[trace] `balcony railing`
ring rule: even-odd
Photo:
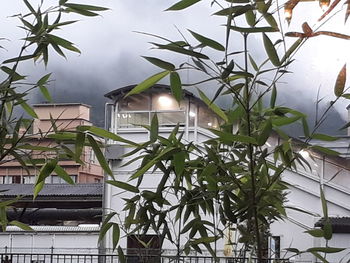
[[[0,254],[0,262],[3,263],[122,263],[119,259],[118,255],[86,254],[15,254],[11,253],[9,254]],[[174,256],[152,255],[139,256],[135,255],[126,255],[126,262],[129,263],[257,263],[257,259],[244,258],[217,257],[217,258],[201,256]],[[285,259],[265,259],[263,263],[289,263],[289,261]]]

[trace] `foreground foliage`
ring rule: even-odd
[[[310,169],[309,164],[300,153],[301,150],[315,150],[324,154],[337,155],[337,152],[318,146],[308,145],[311,139],[330,141],[337,138],[317,133],[329,109],[337,100],[350,97],[345,90],[346,74],[346,65],[340,72],[334,88],[335,97],[331,105],[320,116],[313,127],[309,127],[306,115],[294,109],[280,106],[276,103],[278,81],[286,74],[295,54],[308,38],[324,35],[349,39],[346,35],[334,32],[319,31],[304,23],[302,27],[303,32],[289,32],[283,35],[280,14],[281,7],[275,1],[206,1],[213,6],[215,16],[220,16],[224,22],[225,39],[222,43],[189,29],[190,42],[184,37],[177,41],[149,34],[161,42],[152,44],[154,48],[186,56],[183,63],[178,66],[155,57],[144,57],[151,63],[160,68],[160,72],[148,78],[133,89],[128,95],[143,92],[159,81],[169,76],[173,96],[180,102],[183,87],[197,87],[200,97],[221,120],[220,130],[212,129],[213,138],[200,145],[182,140],[183,134],[177,126],[167,138],[160,136],[156,115],[149,128],[150,140],[141,144],[129,155],[136,154],[135,163],[141,161],[140,168],[129,178],[133,185],[115,181],[113,185],[135,194],[132,198],[126,198],[124,209],[127,213],[125,220],[120,226],[127,235],[153,232],[161,236],[161,242],[170,242],[178,249],[178,255],[194,250],[202,254],[203,247],[215,257],[217,240],[223,238],[227,229],[238,231],[240,237],[237,243],[231,244],[240,257],[256,256],[259,262],[263,262],[269,226],[274,220],[280,220],[286,216],[285,191],[289,186],[280,178],[285,170]],[[292,123],[300,123],[303,127],[305,140],[297,144],[282,129]],[[142,190],[143,180],[148,180],[147,174],[156,170],[161,171],[162,177],[156,190]],[[324,231],[314,230],[308,233],[330,240],[331,228],[327,213],[325,198],[321,189],[324,215],[326,219]],[[112,219],[116,213],[112,213],[103,224],[101,238],[109,228],[114,228],[114,248],[118,244],[119,226]],[[305,251],[289,250],[297,254],[310,252],[324,262],[328,262],[322,252],[337,252],[343,249],[320,247]],[[181,74],[184,70],[202,73],[203,79],[196,83],[181,83]],[[185,10],[202,0],[182,0],[170,7],[168,11]],[[231,97],[232,106],[224,111],[213,103],[220,96]],[[260,44],[265,52],[265,59],[259,62],[251,51]],[[217,93],[210,99],[201,88],[202,83],[215,88]],[[281,143],[268,146],[267,140],[274,136],[281,138]],[[290,47],[286,47],[285,36],[298,38]],[[235,48],[238,37],[241,41],[241,48]],[[321,19],[331,12],[330,9]],[[340,1],[335,1],[330,8]],[[299,1],[293,1],[295,6]]]
[[[50,81],[51,73],[47,74],[39,79],[36,83],[32,83],[19,69],[19,64],[31,61],[47,65],[49,61],[50,47],[61,56],[66,57],[65,51],[80,53],[79,49],[71,42],[56,35],[59,30],[78,21],[65,19],[66,14],[73,13],[85,16],[97,16],[99,12],[107,10],[107,8],[96,6],[72,3],[67,0],[57,1],[57,5],[47,6],[43,2],[38,1],[38,6],[34,6],[27,0],[22,1],[27,10],[25,14],[19,14],[14,16],[19,21],[24,32],[24,36],[22,40],[22,45],[16,57],[9,58],[1,62],[1,68],[2,72],[0,86],[0,164],[16,161],[27,171],[28,175],[33,175],[33,170],[39,170],[34,189],[34,198],[38,195],[45,182],[45,178],[54,173],[70,184],[74,183],[65,170],[61,167],[59,162],[62,158],[74,160],[79,163],[83,164],[80,157],[84,145],[88,145],[94,148],[98,158],[106,169],[107,166],[99,146],[99,142],[94,139],[93,134],[87,132],[91,127],[70,132],[62,131],[56,125],[56,120],[52,119],[52,126],[50,131],[33,134],[32,125],[37,116],[35,112],[28,103],[29,95],[36,90],[40,91],[47,101],[53,101],[47,87]],[[15,225],[28,231],[32,228],[17,221],[8,221],[6,214],[8,207],[17,202],[18,199],[0,202],[0,223],[4,232],[7,225]],[[41,145],[40,141],[45,138],[51,138],[56,142],[48,146]],[[0,48],[5,55],[6,38],[1,38]],[[74,150],[67,146],[72,143],[76,145]],[[37,143],[33,145],[33,137]],[[18,112],[26,112],[21,114]]]

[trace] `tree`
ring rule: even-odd
[[[83,4],[72,3],[67,0],[58,0],[56,5],[48,6],[42,0],[36,8],[27,0],[22,0],[27,9],[27,13],[15,15],[18,19],[25,34],[22,40],[22,45],[17,56],[2,61],[0,69],[4,72],[0,84],[0,164],[14,160],[18,161],[29,174],[31,169],[36,168],[40,171],[36,179],[34,194],[35,198],[44,185],[45,178],[54,172],[64,180],[72,184],[72,180],[66,172],[58,163],[61,158],[69,158],[81,163],[80,156],[84,145],[92,146],[105,169],[107,166],[100,149],[100,144],[87,130],[94,129],[90,127],[83,127],[74,132],[61,131],[57,128],[53,118],[51,132],[35,134],[30,133],[33,120],[38,117],[28,103],[28,95],[38,88],[48,101],[52,101],[47,85],[50,81],[51,73],[47,74],[34,83],[28,81],[26,76],[18,70],[20,63],[27,61],[48,64],[51,48],[62,57],[66,57],[63,50],[80,53],[79,49],[75,47],[73,43],[56,35],[56,31],[78,21],[65,19],[66,14],[74,13],[85,16],[97,16],[99,12],[107,10],[107,8]],[[4,232],[8,224],[18,226],[25,229],[31,228],[17,221],[8,222],[6,215],[6,208],[19,199],[0,202],[0,223]],[[34,145],[30,142],[33,137],[42,138],[49,137],[55,140],[56,144],[50,146]],[[71,150],[66,144],[75,143],[75,151]],[[34,155],[39,154],[47,158],[36,159]],[[17,113],[19,108],[23,115]],[[26,117],[23,113],[24,111],[28,117]]]
[[[254,255],[259,263],[264,262],[264,239],[268,233],[270,223],[286,216],[285,191],[289,186],[280,177],[286,169],[294,170],[302,166],[308,169],[309,165],[299,150],[315,150],[327,154],[338,154],[333,151],[317,145],[308,144],[313,139],[336,140],[335,137],[317,133],[317,129],[325,120],[326,114],[336,101],[349,97],[345,90],[346,66],[341,69],[334,87],[335,98],[331,104],[320,116],[313,127],[309,127],[306,115],[292,108],[278,106],[276,100],[279,80],[286,74],[296,52],[309,38],[321,35],[350,39],[347,35],[313,29],[305,22],[302,26],[303,32],[289,32],[284,35],[281,30],[281,19],[277,20],[281,7],[277,1],[255,1],[215,0],[210,2],[215,10],[214,15],[222,17],[225,24],[223,28],[227,38],[222,43],[189,29],[189,34],[196,43],[189,42],[184,36],[182,40],[172,40],[149,34],[163,42],[152,43],[154,48],[168,51],[191,58],[178,66],[155,57],[145,57],[150,62],[163,70],[148,78],[133,89],[127,96],[144,91],[167,76],[170,76],[170,83],[173,95],[178,101],[182,100],[182,87],[198,87],[198,93],[207,106],[221,118],[220,130],[213,129],[209,130],[216,136],[201,146],[181,141],[182,135],[177,126],[167,139],[159,135],[157,116],[154,117],[150,126],[150,140],[139,145],[131,154],[137,154],[134,163],[142,157],[141,166],[129,179],[136,182],[136,187],[116,181],[110,183],[127,191],[135,193],[134,197],[125,199],[125,209],[127,213],[125,224],[121,225],[127,235],[140,232],[145,233],[151,229],[161,237],[161,242],[167,239],[177,247],[178,254],[187,253],[192,249],[201,253],[203,245],[215,257],[215,246],[217,239],[223,237],[225,228],[236,227],[240,234],[238,247],[243,258]],[[151,169],[162,171],[162,177],[156,191],[138,189],[144,179],[144,173]],[[304,131],[305,140],[296,144],[293,140],[282,128],[296,122],[301,123]],[[179,72],[190,70],[203,74],[203,79],[196,83],[182,83]],[[250,51],[253,40],[255,45],[263,45],[266,59],[259,64]],[[192,6],[201,0],[182,0],[170,7],[167,11],[183,10]],[[230,96],[233,105],[224,111],[213,103],[221,95]],[[216,95],[209,99],[199,85],[207,83],[216,88]],[[277,134],[282,140],[280,144],[270,147],[265,144],[272,134]],[[116,213],[111,213],[102,226],[102,235],[116,223],[109,222]],[[326,263],[328,261],[318,253],[333,251],[328,248],[315,248],[311,251]],[[240,37],[243,49],[236,49],[231,39]],[[286,48],[285,36],[298,38],[290,47]],[[286,11],[291,11],[299,1],[289,1],[286,5]],[[339,1],[335,1],[320,19],[328,16]],[[325,239],[329,239],[329,230],[320,233]],[[330,228],[326,208],[324,208],[327,228]],[[166,198],[163,193],[171,193],[173,199]],[[252,35],[261,36],[260,41],[251,38]],[[185,236],[188,240],[182,244],[180,236]],[[217,53],[213,56],[209,55],[208,49]],[[326,202],[321,190],[322,202]],[[219,222],[214,218],[219,213]],[[115,236],[119,237],[119,227],[117,231]],[[118,246],[116,238],[113,246]],[[173,215],[174,221],[168,221]]]

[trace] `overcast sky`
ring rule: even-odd
[[[210,14],[214,12],[210,7],[210,1],[203,1],[195,6],[183,12],[163,12],[177,0],[103,0],[90,0],[85,2],[109,7],[111,10],[103,12],[102,16],[93,18],[79,17],[80,22],[67,27],[56,34],[74,42],[83,54],[67,53],[68,61],[54,54],[50,59],[49,65],[46,71],[53,72],[54,81],[50,87],[52,94],[57,101],[64,102],[74,101],[92,104],[94,110],[99,116],[103,110],[104,100],[103,95],[109,91],[127,85],[137,83],[159,70],[140,57],[142,55],[153,56],[171,60],[176,64],[187,59],[183,57],[176,57],[164,51],[151,50],[148,42],[156,40],[133,31],[141,31],[160,35],[176,40],[182,39],[176,28],[188,35],[185,31],[189,28],[197,32],[214,38],[220,41],[224,38],[224,28],[219,26],[225,22]],[[311,40],[301,50],[290,70],[295,73],[286,77],[279,83],[281,103],[300,108],[306,108],[308,112],[312,113],[315,103],[318,88],[321,88],[321,94],[325,97],[324,102],[333,100],[333,88],[336,77],[343,64],[349,61],[350,55],[349,49],[350,42],[333,38],[319,37]],[[19,0],[2,0],[0,11],[1,30],[0,36],[9,39],[0,43],[8,50],[0,50],[0,61],[13,56],[18,52],[19,40],[23,35],[23,31],[15,26],[19,24],[16,18],[8,17],[24,11],[24,4]],[[293,20],[289,28],[285,23],[285,30],[300,31],[301,22],[307,18],[311,26],[321,13],[317,3],[305,3],[302,7],[295,9],[294,16],[300,18]],[[39,77],[45,72],[44,66],[34,66],[27,63],[20,68],[23,74]],[[343,14],[339,20],[325,27],[350,34],[349,26],[343,28]],[[253,44],[250,49],[260,62],[266,58],[266,54],[262,48]],[[344,101],[336,106],[343,119],[347,117],[345,108],[348,103]],[[197,76],[185,75],[192,81]],[[84,2],[81,0],[70,0],[70,2]],[[41,97],[35,97],[36,102],[40,101]],[[240,43],[240,39],[231,39],[236,42]],[[45,2],[56,3],[51,0]]]

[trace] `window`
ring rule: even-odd
[[[21,178],[21,176],[17,175],[19,176],[15,175],[17,176],[11,176],[11,178],[10,182],[13,184],[21,184],[22,183]]]
[[[280,257],[280,236],[271,236],[270,239],[270,258],[277,259],[281,258]]]
[[[127,237],[127,263],[139,263],[143,262],[154,263],[160,263],[160,258],[159,256],[161,252],[159,236],[155,235],[131,235]],[[147,244],[147,247],[146,247],[142,244]]]

